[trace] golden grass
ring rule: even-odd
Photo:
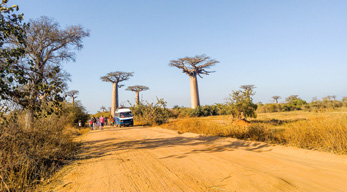
[[[341,154],[347,154],[347,110],[342,110],[334,111],[317,113],[315,112],[306,112],[300,111],[288,112],[268,113],[258,114],[258,119],[251,119],[247,122],[238,120],[234,120],[229,116],[219,116],[195,118],[187,118],[172,120],[168,123],[160,127],[176,130],[181,133],[188,132],[209,135],[233,137],[240,139],[247,139],[272,143],[289,145],[308,149],[312,149],[331,152]]]
[[[24,129],[20,122],[11,122],[7,127],[1,127],[0,132],[0,191],[31,191],[35,185],[43,182],[49,178],[52,174],[64,164],[73,159],[78,149],[78,144],[72,140],[74,140],[74,135],[82,134],[88,130],[83,129],[79,130],[71,128],[66,128],[66,122],[65,120],[53,117],[49,117],[44,119],[36,120],[32,128]]]

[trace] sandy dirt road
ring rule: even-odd
[[[83,147],[83,153],[79,155],[81,159],[63,169],[59,181],[50,188],[54,191],[176,191],[330,191],[347,191],[347,156],[341,156],[327,153],[280,146],[269,146],[265,143],[244,141],[230,138],[208,137],[190,133],[180,134],[174,131],[158,128],[135,127],[117,128],[109,127],[101,131],[92,131],[82,137]]]

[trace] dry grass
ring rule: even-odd
[[[347,154],[347,110],[340,110],[338,111],[334,111],[318,113],[312,112],[305,112],[301,111],[289,112],[270,113],[258,114],[258,119],[250,119],[249,122],[233,120],[230,116],[221,116],[194,118],[188,118],[173,120],[161,127],[176,130],[180,133],[189,132],[208,135],[223,136],[232,137],[240,139],[247,139],[272,143],[289,145],[308,149],[312,149],[331,152],[341,154]]]
[[[66,123],[62,119],[54,118],[53,117],[36,121],[32,129],[24,129],[20,122],[11,122],[7,127],[1,127],[0,132],[0,191],[30,191],[35,185],[43,182],[49,178],[61,165],[66,163],[74,157],[77,149],[77,143],[73,141],[73,135],[77,135],[83,133],[85,130],[78,131],[65,128]]]

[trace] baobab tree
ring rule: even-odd
[[[253,90],[253,89],[257,88],[253,85],[244,85],[240,86],[240,88],[245,90],[246,93],[248,98],[250,98],[250,94]]]
[[[271,98],[273,98],[276,104],[278,104],[278,99],[282,98],[279,96],[274,96]]]
[[[102,111],[103,113],[106,109],[106,107],[105,106],[101,106],[101,108],[100,108]]]
[[[79,91],[77,90],[72,90],[67,92],[66,91],[65,95],[71,97],[72,101],[72,105],[74,106],[74,102],[77,97],[77,96],[79,93]]]
[[[208,74],[215,71],[206,71],[205,69],[210,67],[214,65],[219,62],[203,54],[204,55],[198,55],[194,57],[189,57],[181,58],[177,60],[171,60],[169,64],[169,66],[173,66],[183,70],[182,71],[182,72],[187,74],[190,78],[191,103],[191,108],[195,108],[199,106],[200,106],[199,94],[198,90],[197,75],[202,78],[201,74],[206,75],[210,75]]]
[[[134,86],[129,86],[126,90],[135,92],[136,94],[135,98],[136,102],[136,105],[139,105],[140,103],[139,93],[142,91],[144,91],[150,89],[146,86],[136,85]]]
[[[101,77],[101,80],[107,82],[111,82],[113,86],[112,91],[112,96],[111,109],[111,113],[112,117],[114,117],[115,111],[118,107],[119,106],[118,93],[118,88],[122,87],[124,85],[119,85],[120,82],[128,80],[132,75],[133,77],[133,72],[125,72],[118,71],[114,72],[111,72],[106,75]]]

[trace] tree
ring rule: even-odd
[[[115,111],[118,107],[119,106],[118,95],[118,88],[122,87],[124,85],[119,85],[120,82],[128,80],[132,75],[133,77],[133,72],[123,72],[117,71],[115,72],[111,72],[106,75],[101,77],[101,80],[105,82],[111,82],[113,86],[112,91],[112,95],[111,112],[111,116],[114,117]]]
[[[126,90],[135,92],[136,94],[135,98],[136,102],[136,105],[139,105],[140,103],[139,93],[142,91],[145,91],[150,89],[146,86],[136,85],[134,86],[129,86]]]
[[[14,5],[10,7],[7,6],[7,0],[3,0],[0,4],[0,117],[2,116],[1,114],[6,111],[6,107],[12,105],[7,105],[6,102],[10,101],[15,101],[17,98],[22,96],[22,92],[17,88],[27,82],[24,76],[24,71],[18,64],[19,59],[24,56],[25,52],[24,48],[25,46],[25,31],[29,24],[22,24],[23,14],[15,14],[15,11],[19,10],[18,6]],[[19,46],[13,46],[9,43],[13,38],[18,42]]]
[[[103,113],[106,109],[106,107],[105,106],[101,106],[101,108],[100,108],[102,111]]]
[[[256,87],[253,85],[243,85],[239,87],[244,90],[247,96],[250,97],[250,93],[251,91],[255,92],[253,91]]]
[[[26,122],[28,128],[28,123],[33,121],[34,112],[40,113],[42,106],[52,102],[56,104],[63,100],[62,92],[66,89],[66,81],[69,80],[69,76],[67,72],[62,71],[61,64],[68,61],[75,61],[75,52],[71,51],[71,49],[75,49],[79,50],[83,48],[82,39],[89,36],[89,32],[79,25],[68,26],[66,29],[61,29],[59,25],[55,20],[44,16],[37,19],[30,20],[30,26],[26,31],[27,36],[25,40],[26,45],[25,46],[15,39],[11,42],[15,45],[20,46],[25,50],[26,55],[22,59],[21,65],[25,72],[25,77],[28,83],[20,88],[25,95],[25,97],[20,98],[19,102],[21,106],[27,110]],[[51,113],[54,108],[50,108]]]
[[[73,90],[66,92],[66,96],[67,96],[71,97],[72,101],[72,105],[74,106],[74,102],[77,97],[77,96],[79,93],[79,91],[77,90]]]
[[[306,104],[306,101],[298,97],[300,96],[297,95],[292,95],[290,96],[285,99],[286,101],[286,103],[284,107],[285,107],[285,111],[298,110],[300,110],[303,105]]]
[[[181,58],[177,60],[171,60],[169,64],[169,66],[173,66],[182,69],[183,73],[187,74],[190,78],[191,103],[191,108],[195,109],[196,108],[200,105],[199,94],[198,90],[197,75],[202,78],[201,74],[208,75],[214,71],[206,71],[205,69],[210,67],[220,62],[215,60],[214,60],[207,56],[203,54],[204,55],[198,55],[194,57],[189,57]]]
[[[231,112],[235,118],[243,119],[247,117],[256,117],[256,113],[255,112],[257,108],[257,105],[253,103],[253,101],[252,96],[255,94],[251,88],[248,92],[245,88],[244,90],[232,91],[232,94],[229,94],[229,98],[227,98],[227,103],[231,108]]]
[[[271,98],[273,98],[276,104],[278,104],[278,99],[282,98],[279,96],[274,96]]]

